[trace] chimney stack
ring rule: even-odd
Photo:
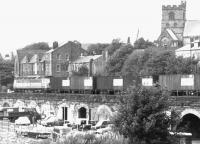
[[[53,43],[53,49],[57,48],[58,47],[58,43],[59,42],[55,41]]]

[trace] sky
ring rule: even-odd
[[[76,40],[82,43],[110,43],[113,39],[118,38],[125,42],[130,35],[132,44],[135,40],[139,28],[139,36],[152,41],[157,39],[161,30],[161,23],[162,5],[171,4],[180,4],[181,0],[0,0],[0,53],[4,55],[30,44],[38,42],[47,42],[51,46],[54,41],[58,41],[60,45],[71,40],[71,41]],[[186,16],[189,20],[193,19],[200,20],[200,10],[199,8],[200,0],[187,0],[187,12]]]

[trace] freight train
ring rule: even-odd
[[[70,77],[59,77],[39,78],[33,77],[19,78],[15,78],[13,87],[15,92],[47,92],[68,93],[88,93],[97,94],[104,93],[113,94],[117,92],[121,92],[124,91],[129,84],[127,79],[122,77],[106,76],[95,76],[91,77],[77,76],[74,76]]]
[[[14,81],[14,88],[15,92],[45,92],[68,93],[87,93],[98,94],[105,93],[107,94],[122,93],[126,91],[128,87],[135,84],[133,80],[127,77],[105,76],[95,76],[91,77],[77,76],[71,77],[60,77],[38,78],[32,78],[34,77],[26,78],[16,78]],[[200,96],[200,75],[194,74],[196,75],[181,75],[177,74],[175,75],[169,75],[149,76],[141,77],[140,81],[140,85],[147,87],[158,86],[163,90],[167,90],[171,92],[171,95],[176,96],[196,95]]]

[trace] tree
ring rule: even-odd
[[[145,70],[146,74],[151,75],[170,74],[191,74],[197,72],[197,65],[198,61],[192,58],[191,59],[180,57],[176,57],[175,54],[170,51],[166,51],[156,54],[157,53],[153,54],[151,58],[149,58],[145,65],[144,72]]]
[[[144,38],[139,38],[136,42],[135,40],[134,47],[136,49],[145,49],[151,47],[155,47],[154,43],[151,42],[147,40],[145,42]]]
[[[22,49],[25,50],[49,50],[50,48],[48,44],[44,42],[37,42],[39,43],[35,43],[28,45],[24,48]]]
[[[119,49],[115,51],[113,55],[111,56],[106,65],[106,70],[109,75],[120,75],[121,73],[122,68],[124,63],[129,55],[131,54],[133,50],[133,46],[129,44],[125,45],[122,45]]]
[[[87,66],[83,65],[77,70],[79,71],[75,71],[71,72],[74,73],[71,75],[84,76],[88,76],[89,72],[89,68],[88,70]]]
[[[105,49],[105,48],[109,46],[109,44],[104,44],[99,43],[95,44],[92,44],[88,46],[88,54],[91,55],[96,54],[97,55],[101,55],[102,53]]]
[[[0,77],[1,85],[7,86],[8,84],[12,84],[14,79],[13,70],[14,72],[14,62],[12,61],[1,61],[0,64]]]
[[[127,77],[132,80],[135,80],[135,84],[140,83],[141,73],[143,69],[143,67],[146,61],[145,62],[145,58],[148,58],[145,54],[143,50],[133,50],[133,51],[128,57],[125,62],[124,61],[123,67],[121,72],[123,76]]]
[[[108,52],[109,57],[110,56],[112,56],[115,51],[119,49],[122,45],[122,41],[121,43],[120,39],[113,39],[111,44],[106,48]]]
[[[130,144],[171,144],[176,142],[176,138],[174,136],[170,135],[169,130],[171,124],[175,125],[174,124],[178,117],[174,117],[167,115],[166,111],[170,110],[169,109],[169,103],[168,99],[169,95],[165,92],[162,92],[159,88],[145,89],[141,87],[137,87],[132,90],[132,94],[122,98],[120,106],[118,110],[118,114],[115,117],[113,121],[114,121],[115,129],[121,134],[128,138]]]

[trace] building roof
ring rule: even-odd
[[[26,56],[28,61],[36,54],[37,54],[39,59],[41,59],[44,54],[46,51],[47,50],[26,50],[20,49],[22,50],[17,50],[17,56],[19,61],[20,61]]]
[[[38,55],[36,54],[34,55],[33,56],[30,60],[29,63],[36,63],[38,60]]]
[[[189,20],[187,21],[186,21],[185,25],[184,32],[183,36],[185,37],[196,36],[200,36],[200,20]]]
[[[21,63],[28,63],[29,60],[28,59],[26,55],[21,61]]]
[[[179,39],[177,37],[171,29],[166,29],[166,30],[172,39],[176,41],[177,40]]]
[[[195,46],[191,48],[191,45],[190,44],[186,45],[174,51],[176,52],[189,51],[191,51],[200,50],[200,47],[196,46],[198,45],[193,45]]]
[[[91,55],[89,56],[84,56],[80,57],[76,60],[72,63],[89,63],[91,59],[95,60],[102,56],[103,55]]]

